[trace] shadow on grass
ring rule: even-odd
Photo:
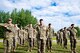
[[[71,52],[69,51],[57,49],[52,50],[54,51],[65,52]]]
[[[4,49],[5,48],[0,48],[0,49]]]

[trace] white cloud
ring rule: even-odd
[[[37,17],[38,21],[41,17],[42,18],[44,19],[44,22],[46,25],[51,22],[53,27],[56,29],[54,30],[59,30],[59,29],[64,27],[67,26],[67,27],[71,25],[70,24],[74,23],[75,24],[77,25],[75,26],[80,26],[80,0],[39,0],[41,1],[37,0],[13,0],[15,1],[14,4],[12,0],[1,0],[0,5],[0,10],[8,11],[12,11],[14,8],[17,8],[19,11],[21,8],[31,10],[33,15],[36,17]],[[50,6],[51,4],[51,2],[55,3],[54,2],[58,5],[56,6]],[[41,7],[41,9],[35,9],[35,7]]]

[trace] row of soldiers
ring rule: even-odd
[[[18,28],[17,24],[13,24],[12,21],[12,20],[13,19],[9,18],[7,23],[3,24],[0,24],[0,26],[2,26],[3,27],[5,32],[4,33],[4,41],[3,39],[4,47],[4,53],[10,53],[12,52],[10,51],[15,52],[16,49],[18,44],[22,46],[23,45],[24,45],[27,40],[29,44],[28,43],[29,47],[29,48],[30,53],[35,44],[36,41],[37,43],[38,49],[38,53],[45,53],[45,50],[46,44],[48,49],[50,47],[51,50],[52,43],[52,39],[51,39],[53,35],[53,31],[51,27],[51,24],[48,25],[48,28],[45,27],[47,26],[43,25],[43,19],[40,19],[40,24],[36,24],[33,28],[32,25],[33,24],[30,24],[22,29],[22,27],[20,28]],[[49,36],[50,35],[52,36]]]
[[[30,44],[28,44],[29,48],[30,53],[31,52],[35,45],[35,43],[37,43],[38,53],[45,53],[46,47],[51,53],[52,47],[52,39],[54,35],[54,28],[53,30],[50,22],[48,25],[48,27],[46,27],[43,23],[43,19],[41,19],[39,20],[39,24],[37,24],[33,27],[31,23],[30,24],[26,26],[22,29],[22,27],[20,28],[18,28],[17,24],[12,24],[12,20],[13,19],[9,18],[7,23],[3,24],[0,24],[0,26],[2,26],[6,29],[4,30],[5,32],[4,39],[3,44],[4,42],[4,53],[11,53],[12,50],[14,53],[18,44],[22,46],[23,45],[27,42],[26,41]],[[60,30],[56,33],[57,41],[58,44],[62,44],[63,42],[64,48],[67,48],[67,31],[71,32],[70,33],[69,35],[70,35],[71,51],[75,53],[76,43],[75,44],[76,40],[75,36],[76,38],[76,33],[77,33],[74,27],[74,24],[72,24],[71,27],[69,27],[66,31],[66,27],[65,26],[63,31],[63,29]]]
[[[33,28],[31,23],[30,25],[29,23],[29,28],[28,26],[24,28],[27,30],[28,34],[28,41],[29,39],[28,43],[29,41],[30,50],[28,51],[31,51],[34,46],[34,43],[37,42],[38,52],[39,53],[45,53],[46,45],[47,47],[47,49],[51,51],[52,47],[52,39],[54,30],[52,29],[51,24],[50,22],[48,25],[48,27],[46,27],[43,23],[43,19],[40,19],[39,21],[40,23],[35,25]],[[34,29],[34,30],[33,31],[33,29]]]
[[[67,47],[68,39],[70,39],[70,41],[71,53],[76,53],[76,42],[77,44],[76,37],[77,31],[74,26],[74,24],[70,24],[72,25],[68,28],[64,27],[65,28],[61,29],[58,31],[57,32],[56,36],[57,44],[59,44],[65,48],[67,49]],[[68,38],[68,37],[69,37],[70,38]]]

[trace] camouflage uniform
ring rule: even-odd
[[[24,31],[25,30],[21,29],[19,31],[19,41],[20,45],[23,45],[24,43]]]
[[[4,43],[4,53],[8,52],[9,53],[11,52],[11,48],[13,48],[13,39],[12,39],[14,35],[13,31],[14,29],[14,25],[12,23],[11,25],[7,23],[6,25],[5,23],[5,26],[7,30],[5,34],[4,41],[3,39]]]
[[[25,31],[25,40],[29,41],[28,40],[28,31],[29,25],[28,25],[24,27]]]
[[[75,48],[76,50],[76,42],[77,44],[76,38],[77,30],[75,28],[71,28],[69,29],[70,33],[70,37],[71,49],[72,52],[76,53]]]
[[[37,33],[36,29],[34,29],[33,34],[33,47],[36,45],[36,43],[35,45],[37,38],[36,40]]]
[[[14,28],[13,34],[14,32],[13,40],[13,51],[16,49],[18,41],[18,31],[19,29],[15,23]]]
[[[48,28],[47,31],[47,47],[51,52],[52,46],[52,42],[53,32],[52,28]]]
[[[57,44],[61,43],[60,42],[59,37],[59,32],[61,31],[57,31],[56,38]]]
[[[33,45],[33,27],[29,27],[28,30],[28,35],[29,45],[30,49],[29,49],[31,52]]]
[[[63,42],[64,48],[68,49],[67,48],[67,38],[68,34],[67,29],[64,29],[63,32]]]
[[[63,32],[61,28],[59,35],[60,44],[62,47],[63,43]]]
[[[37,29],[38,35],[37,34],[38,46],[38,53],[45,53],[46,40],[46,27],[43,25],[44,26],[38,25]]]
[[[27,41],[28,37],[28,33],[25,29],[24,31],[24,43]]]
[[[20,33],[20,28],[18,31],[17,42],[19,46],[20,44],[20,38],[21,40]]]

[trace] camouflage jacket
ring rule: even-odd
[[[47,34],[47,38],[52,38],[53,36],[53,32],[52,28],[47,28],[46,34],[47,32],[46,36]]]
[[[46,28],[43,24],[43,26],[38,25],[37,30],[38,34],[38,38],[41,39],[47,40],[46,39]]]

